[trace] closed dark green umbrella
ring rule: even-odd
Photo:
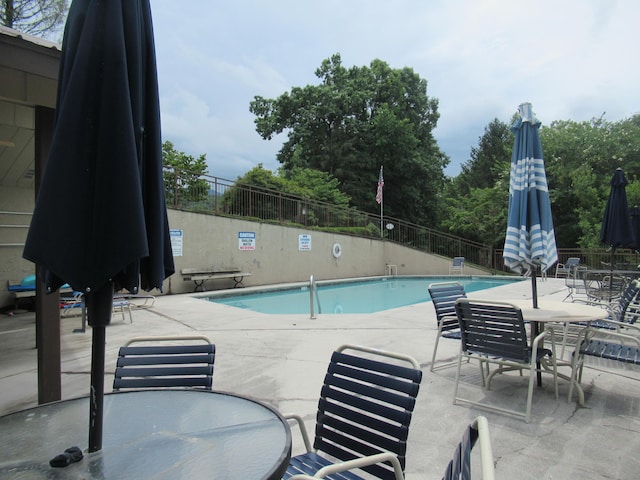
[[[38,196],[23,255],[40,266],[48,291],[54,291],[65,282],[85,294],[89,321],[93,331],[89,451],[101,450],[102,441],[102,399],[104,387],[104,363],[105,329],[111,318],[113,291],[124,288],[136,294],[140,285],[145,290],[162,287],[163,280],[174,272],[163,186],[160,119],[154,40],[149,0],[73,0],[65,28],[59,78],[55,128],[50,153],[38,192]]]

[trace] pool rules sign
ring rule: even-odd
[[[256,247],[256,232],[238,232],[238,246],[240,251],[255,251]]]

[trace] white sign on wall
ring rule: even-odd
[[[311,239],[311,235],[307,234],[303,234],[299,235],[299,241],[298,250],[301,251],[311,251],[312,247]]]
[[[174,257],[178,257],[183,256],[183,229],[170,229],[170,239],[173,255]]]
[[[238,246],[239,250],[244,251],[254,251],[256,248],[256,236],[255,232],[238,232]]]

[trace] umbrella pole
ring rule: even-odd
[[[102,449],[103,413],[104,385],[106,328],[111,319],[113,300],[113,284],[109,283],[93,292],[86,295],[88,322],[92,329],[92,353],[90,399],[89,445],[88,452],[92,453]]]
[[[538,307],[537,288],[537,284],[536,277],[537,267],[532,265],[531,269],[532,291],[532,298],[533,308],[537,309]]]
[[[537,273],[537,268],[534,264],[531,267],[532,291],[532,296],[533,308],[535,309],[539,308],[538,306],[537,289],[537,283],[536,279]],[[539,326],[538,322],[531,322],[531,329],[532,341],[539,333]],[[541,363],[536,361],[537,373],[537,382],[538,386],[541,386],[542,382],[541,367]]]
[[[610,264],[610,268],[609,289],[609,303],[611,303],[612,297],[613,276],[614,265],[615,253],[615,247],[612,247],[611,259]]]

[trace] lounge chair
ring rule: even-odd
[[[112,390],[158,388],[195,388],[212,389],[215,354],[215,346],[208,337],[200,335],[190,335],[186,336],[137,337],[130,340],[123,346],[119,350]]]
[[[74,330],[74,333],[83,333],[86,331],[87,317],[87,311],[83,293],[75,291],[70,294],[65,294],[60,297],[61,317],[72,316],[77,314],[81,314],[81,327]],[[131,304],[127,298],[114,295],[112,306],[112,315],[120,314],[123,322],[126,320],[125,313],[127,313],[129,318],[130,323],[133,323]]]
[[[486,409],[522,417],[528,423],[530,418],[535,372],[552,372],[554,380],[555,396],[558,397],[557,371],[553,331],[543,331],[529,344],[521,309],[508,303],[465,299],[456,300],[456,313],[460,324],[462,348],[458,357],[458,365],[453,396],[453,403],[463,403],[477,406]],[[526,407],[524,412],[513,409],[494,406],[464,398],[458,395],[460,381],[462,360],[474,358],[480,361],[480,371],[484,387],[489,390],[492,379],[498,374],[513,370],[520,371],[529,370],[529,377]],[[538,346],[547,335],[551,335],[551,350]],[[553,367],[549,370],[536,367],[537,362],[548,360]],[[486,377],[484,366],[488,370],[491,363],[499,366]]]
[[[340,474],[352,469],[360,469],[377,478],[403,480],[408,431],[422,376],[418,363],[411,357],[391,352],[354,345],[343,345],[333,353],[321,391],[316,418],[315,438],[312,446],[301,416],[292,413],[284,416],[299,426],[307,453],[293,457],[283,479],[298,475],[307,475],[333,479],[357,479],[362,478],[354,473]]]

